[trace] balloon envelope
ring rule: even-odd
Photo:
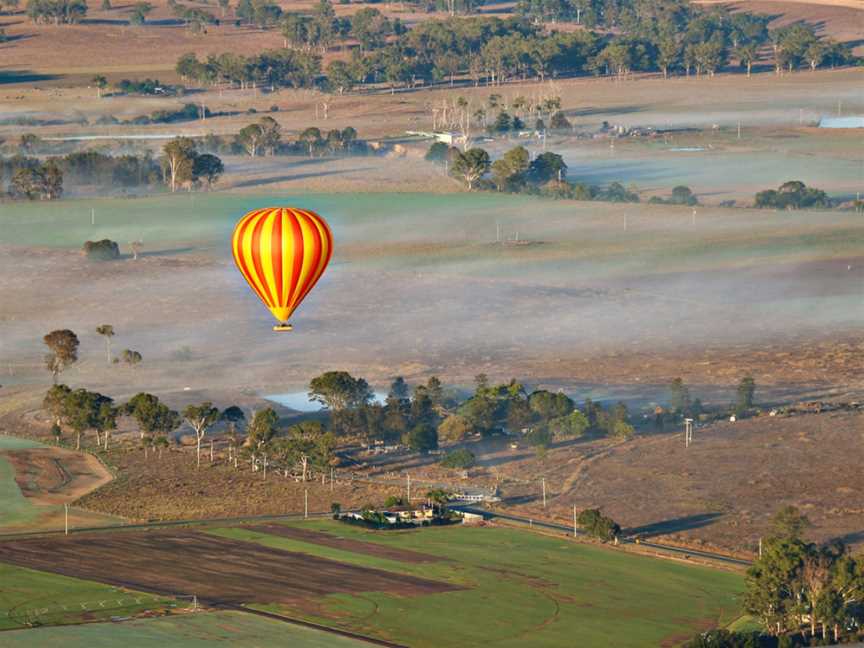
[[[249,212],[237,222],[232,238],[232,251],[236,265],[252,289],[279,322],[285,322],[314,286],[323,273],[332,255],[332,235],[326,221],[312,211],[294,208],[265,208]]]

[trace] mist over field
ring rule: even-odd
[[[4,333],[1,347],[8,383],[48,381],[48,373],[40,368],[43,333],[62,326],[75,330],[82,339],[82,361],[68,371],[69,380],[128,389],[159,384],[163,390],[240,387],[256,394],[302,389],[317,372],[340,367],[356,371],[381,387],[394,374],[420,379],[434,372],[463,385],[482,370],[501,378],[513,376],[539,381],[591,381],[583,369],[568,376],[569,364],[608,358],[713,352],[792,341],[798,336],[820,337],[850,333],[864,323],[864,305],[860,299],[864,262],[859,252],[864,233],[853,213],[779,212],[698,208],[694,226],[691,207],[576,204],[506,196],[359,195],[211,196],[201,194],[125,201],[74,201],[55,206],[23,205],[3,210],[0,294]],[[332,224],[336,251],[328,271],[292,319],[295,331],[279,335],[271,331],[272,319],[233,266],[228,241],[235,218],[260,205],[294,205],[319,211]],[[137,261],[87,262],[77,253],[78,241],[104,237],[119,241],[144,240],[144,256]],[[103,341],[93,330],[101,323],[112,323],[117,331],[114,349],[136,349],[145,356],[141,367],[105,366]],[[96,227],[89,224],[91,209],[96,209]]]

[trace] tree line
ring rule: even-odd
[[[316,87],[341,94],[369,84],[387,83],[392,87],[448,82],[452,85],[456,77],[469,79],[475,84],[499,85],[507,81],[587,74],[625,76],[633,72],[660,72],[665,76],[683,74],[711,75],[734,62],[749,74],[763,51],[771,50],[777,71],[843,65],[855,61],[847,46],[819,36],[812,25],[800,23],[769,30],[770,17],[712,7],[707,9],[679,0],[671,2],[606,0],[598,12],[587,7],[583,25],[608,27],[606,34],[587,30],[561,32],[545,24],[529,11],[521,18],[474,17],[424,21],[409,30],[373,8],[365,7],[349,18],[337,18],[329,1],[321,0],[309,14],[282,13],[270,0],[242,0],[238,11],[262,28],[281,27],[285,48],[250,57],[227,53],[199,61],[194,54],[186,54],[178,61],[177,70],[182,77],[203,84],[228,83],[242,87],[261,85],[288,87]],[[321,54],[334,45],[347,39],[357,43],[346,58],[331,61],[325,70],[321,70]],[[536,0],[544,8],[569,5],[569,1]],[[587,18],[595,13],[599,20]]]

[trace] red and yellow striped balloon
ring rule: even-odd
[[[238,221],[232,237],[232,249],[235,263],[252,289],[280,323],[275,330],[290,330],[287,320],[311,290],[323,273],[332,255],[333,244],[331,231],[324,219],[312,211],[294,208],[265,208],[249,212]]]

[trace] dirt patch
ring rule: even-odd
[[[34,504],[42,506],[71,503],[112,480],[112,475],[96,458],[90,455],[66,449],[48,447],[6,451],[0,454],[8,460],[15,470],[15,479],[23,495],[31,500]]]
[[[579,445],[554,451],[547,457],[547,489],[553,492],[545,515],[536,496],[537,486],[515,484],[505,489],[505,497],[525,498],[513,508],[522,514],[554,518],[564,524],[572,520],[572,507],[600,507],[629,531],[648,537],[709,548],[716,547],[751,554],[760,537],[767,532],[771,516],[784,505],[797,505],[814,523],[807,535],[818,542],[838,539],[859,547],[864,541],[864,508],[861,504],[864,476],[850,457],[859,456],[864,413],[842,411],[786,417],[763,416],[734,423],[722,422],[696,430],[694,445],[685,450],[681,433],[648,434],[603,452],[588,462],[579,460],[589,449]]]
[[[361,554],[409,563],[416,563],[439,562],[445,559],[429,554],[384,546],[372,543],[335,536],[327,533],[312,531],[279,525],[262,525],[247,527],[251,530],[312,543]]]
[[[282,603],[302,607],[304,601],[334,593],[356,594],[373,591],[404,596],[416,596],[462,589],[451,584],[346,564],[305,554],[271,548],[253,543],[231,540],[196,532],[157,532],[153,533],[118,533],[75,537],[70,539],[30,539],[0,544],[0,560],[8,563],[155,593],[177,593],[196,594],[201,601],[212,604]]]

